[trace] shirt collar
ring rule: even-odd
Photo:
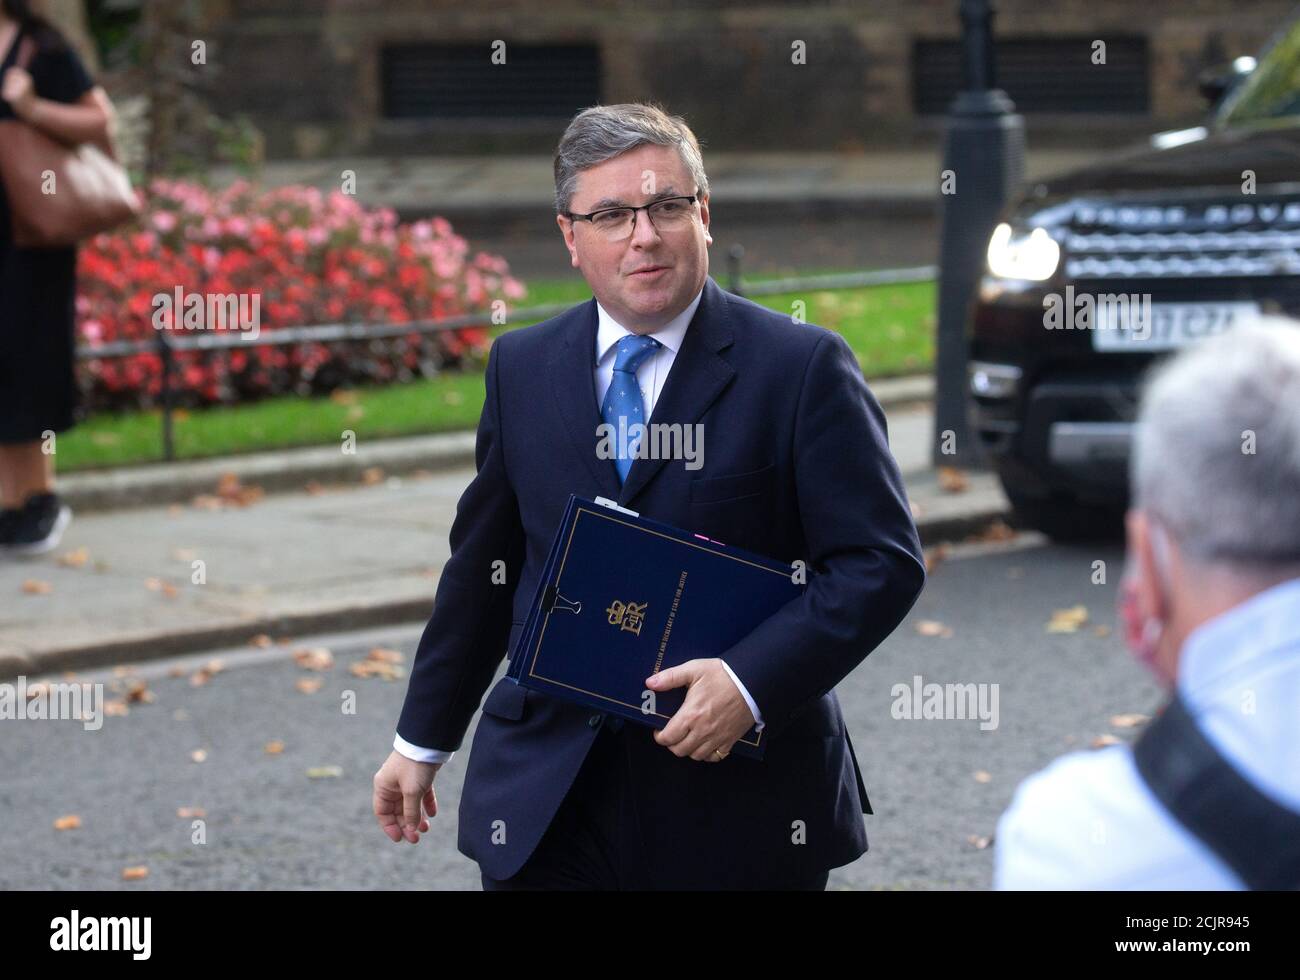
[[[1216,686],[1230,681],[1235,673],[1273,654],[1300,651],[1300,577],[1277,584],[1196,627],[1186,638],[1180,660],[1178,683],[1181,692],[1191,701],[1213,695]]]
[[[686,331],[702,298],[703,287],[686,308],[664,326],[648,335],[655,339],[675,353],[680,349]],[[596,363],[600,362],[614,345],[632,332],[620,324],[597,302],[598,326],[595,355]]]

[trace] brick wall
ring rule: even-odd
[[[345,152],[534,152],[551,150],[563,125],[530,117],[523,107],[517,119],[482,122],[384,119],[379,69],[384,45],[423,42],[481,44],[486,60],[492,40],[505,39],[507,60],[511,44],[591,44],[601,52],[600,100],[606,103],[654,98],[687,118],[713,149],[831,149],[933,139],[942,120],[913,112],[912,45],[919,39],[958,39],[957,0],[758,3],[735,0],[581,0],[482,0],[478,5],[452,0],[205,0],[219,112],[247,111],[265,131],[271,156],[309,156]],[[1193,123],[1205,112],[1194,82],[1198,71],[1242,53],[1253,53],[1296,8],[1290,0],[1053,0],[1004,0],[996,5],[998,38],[1074,39],[1080,43],[1117,36],[1146,38],[1150,112],[1138,118],[1046,114],[1029,120],[1038,139],[1102,138]],[[790,63],[794,41],[806,43],[807,65]]]

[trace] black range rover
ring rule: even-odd
[[[1128,454],[1141,373],[1166,352],[1269,312],[1300,317],[1300,22],[1299,17],[1282,30],[1249,73],[1251,58],[1235,61],[1240,76],[1204,127],[1152,136],[1151,144],[1109,161],[1028,186],[1007,208],[989,243],[988,263],[970,318],[969,404],[972,424],[1015,509],[1019,523],[1064,539],[1116,532],[1128,498]]]

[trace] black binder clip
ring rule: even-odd
[[[548,585],[543,595],[542,608],[548,613],[557,609],[580,614],[582,606],[582,602],[568,599],[562,596],[554,585]]]

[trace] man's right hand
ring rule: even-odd
[[[394,750],[374,777],[373,809],[382,830],[394,843],[404,838],[412,844],[419,843],[420,833],[429,831],[429,822],[421,816],[421,803],[428,817],[436,816],[437,803],[432,784],[442,763],[423,763],[414,761]]]

